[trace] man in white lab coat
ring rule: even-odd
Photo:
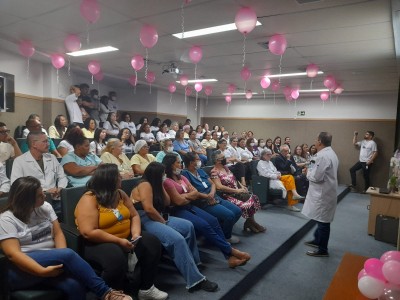
[[[339,161],[335,153],[331,147],[332,135],[326,132],[321,132],[318,137],[315,143],[318,152],[316,157],[314,166],[308,170],[307,177],[309,181],[309,187],[305,202],[302,211],[305,216],[317,221],[317,228],[314,234],[314,240],[305,243],[306,245],[317,248],[317,250],[307,251],[307,255],[319,257],[329,257],[328,244],[330,233],[330,224],[333,220],[337,203],[337,196],[336,192],[337,186],[337,174]]]

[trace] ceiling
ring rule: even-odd
[[[331,74],[341,83],[346,93],[397,92],[399,83],[392,20],[391,0],[323,0],[300,4],[303,0],[193,0],[183,6],[184,26],[185,31],[234,22],[235,16],[241,6],[248,6],[254,9],[262,25],[255,28],[246,38],[246,64],[253,74],[246,87],[261,94],[260,79],[267,72],[274,74],[280,73],[280,56],[274,55],[260,45],[277,33],[283,34],[289,43],[281,62],[281,73],[303,72],[308,64],[315,63],[326,73],[314,79],[312,88],[323,88],[323,77]],[[117,88],[129,87],[127,78],[134,73],[129,60],[136,54],[145,55],[145,50],[139,40],[139,32],[143,24],[150,24],[156,27],[159,35],[158,43],[148,51],[149,59],[148,69],[156,73],[155,85],[165,88],[176,79],[169,73],[162,74],[163,67],[174,61],[190,78],[194,78],[194,65],[188,60],[188,51],[192,45],[202,46],[203,56],[197,67],[197,77],[218,78],[218,83],[212,83],[215,97],[226,91],[228,84],[232,83],[243,89],[244,83],[240,76],[243,56],[243,36],[238,30],[180,40],[170,35],[182,31],[182,0],[98,0],[101,12],[99,20],[94,24],[88,25],[79,12],[81,0],[0,0],[0,48],[17,53],[19,40],[31,39],[37,51],[31,59],[50,63],[49,54],[56,52],[64,53],[63,42],[68,34],[78,34],[82,42],[82,49],[106,45],[117,47],[120,51],[71,59],[71,69],[89,74],[86,66],[91,59],[99,59],[105,78]],[[289,85],[309,89],[311,80],[306,77],[282,78],[281,86]],[[144,70],[139,71],[139,82],[144,83]],[[89,32],[89,46],[86,40]],[[178,87],[178,91],[183,91],[183,87]]]

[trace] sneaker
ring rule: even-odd
[[[111,289],[108,293],[107,292],[103,298],[103,300],[131,300],[133,299],[129,296],[125,294],[121,291]]]
[[[300,195],[297,196],[293,196],[293,200],[303,200],[306,198]]]
[[[314,241],[313,239],[312,241],[308,241],[304,242],[305,245],[316,248],[320,248],[319,247]]]
[[[300,212],[301,210],[295,206],[287,206],[287,209],[294,212]]]
[[[141,300],[163,300],[168,298],[168,294],[165,292],[161,291],[158,289],[153,285],[152,286],[150,289],[146,290],[139,290],[138,295],[138,299]]]
[[[237,236],[231,235],[231,238],[226,240],[228,241],[227,242],[231,244],[237,244],[241,241],[240,240]]]
[[[325,251],[315,250],[309,250],[311,251],[307,251],[306,254],[310,256],[317,257],[329,257],[329,253]]]
[[[215,292],[218,288],[218,284],[210,281],[206,279],[204,279],[204,280],[192,287],[188,290],[190,293],[194,293],[193,292],[201,289],[208,292]]]

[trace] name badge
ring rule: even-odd
[[[124,218],[123,217],[119,210],[117,209],[112,209],[113,214],[114,214],[118,221],[120,221]]]
[[[206,188],[208,188],[208,185],[206,184],[207,183],[202,181],[202,185]]]
[[[181,185],[184,192],[187,193],[187,189],[185,185],[181,184],[183,185]]]

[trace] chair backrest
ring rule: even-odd
[[[206,150],[207,160],[207,164],[205,165],[210,166],[214,165],[213,164],[212,160],[212,156],[213,152],[217,149],[213,149],[207,148]]]
[[[82,187],[77,187],[65,188],[61,190],[61,197],[62,217],[63,223],[67,224],[67,225],[72,227],[76,227],[74,214],[75,208],[82,195],[87,191],[86,186],[80,186]]]
[[[259,160],[253,160],[252,162],[251,160],[251,164],[250,166],[251,170],[251,174],[254,175],[258,175],[257,166],[259,162]]]
[[[206,172],[206,174],[210,176],[211,171],[214,167],[214,165],[210,166],[207,166],[200,168]]]
[[[137,186],[141,179],[141,177],[137,177],[130,179],[122,180],[121,184],[121,188],[128,196],[130,195],[133,188]]]
[[[6,160],[5,166],[6,170],[6,174],[7,178],[11,178],[12,167],[13,165],[14,159],[10,158],[11,159]]]
[[[0,200],[0,208],[2,208],[6,206],[8,199],[8,197],[1,197]]]
[[[56,148],[57,148],[60,143],[62,140],[63,139],[57,138],[52,138],[54,144]]]
[[[16,127],[14,131],[14,139],[21,138],[22,138],[23,134],[23,130],[27,127],[23,125],[20,125]]]

